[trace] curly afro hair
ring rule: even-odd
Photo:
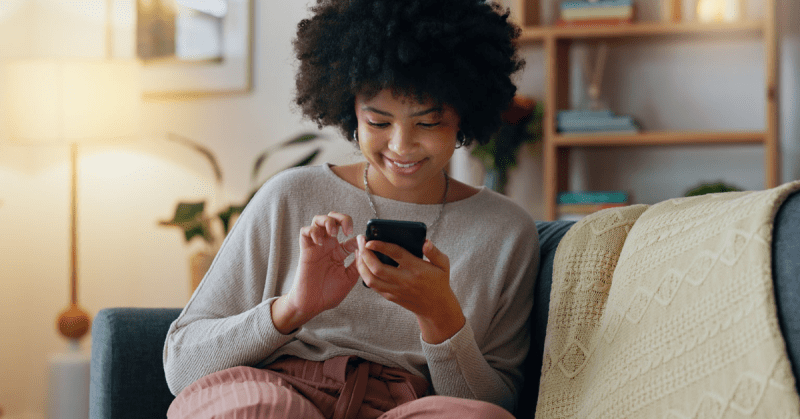
[[[294,47],[299,64],[296,80],[296,102],[303,114],[320,126],[337,126],[348,140],[356,128],[355,95],[362,94],[370,99],[383,89],[390,88],[400,96],[452,106],[461,118],[462,145],[467,145],[474,139],[483,145],[500,126],[502,112],[507,109],[516,91],[510,75],[523,68],[524,62],[517,54],[514,42],[519,36],[521,30],[508,20],[509,13],[497,4],[483,0],[317,0],[317,4],[311,8],[313,16],[299,22]]]

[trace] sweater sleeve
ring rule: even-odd
[[[163,350],[163,360],[166,378],[170,391],[176,395],[191,383],[208,374],[239,365],[254,365],[291,340],[294,335],[282,335],[272,323],[271,307],[279,291],[278,285],[267,283],[269,269],[282,269],[276,261],[276,247],[273,243],[276,228],[281,222],[280,200],[274,198],[280,188],[268,182],[250,202],[226,238],[205,277],[179,316],[170,326]]]
[[[506,273],[506,278],[493,278],[504,287],[498,303],[483,314],[491,316],[490,328],[483,333],[484,339],[479,343],[468,318],[463,328],[449,339],[439,344],[429,344],[421,339],[423,352],[428,362],[433,389],[436,394],[487,401],[514,412],[523,377],[520,369],[529,349],[530,337],[527,321],[532,308],[532,293],[538,267],[538,238],[534,224],[531,220],[532,230],[528,228],[514,240],[506,241],[501,247],[500,254],[510,255],[504,261],[508,266],[500,272]],[[488,303],[483,300],[477,304]]]

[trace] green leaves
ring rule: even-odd
[[[214,218],[205,215],[205,201],[192,203],[182,202],[177,205],[172,221],[159,221],[160,225],[182,228],[187,242],[196,237],[200,237],[211,245],[216,241],[211,229],[211,223]],[[255,183],[262,168],[273,153],[282,149],[312,142],[323,137],[316,133],[302,133],[265,150],[256,157],[251,174],[251,181]],[[242,213],[261,185],[259,183],[242,204],[232,204],[215,216],[222,223],[224,235],[227,235],[236,216]],[[183,144],[197,151],[206,157],[212,165],[218,182],[222,182],[222,172],[213,153],[208,149],[189,139],[171,133],[168,138],[173,141]],[[316,147],[289,167],[300,167],[312,164],[322,151],[323,147]]]
[[[171,141],[179,143],[193,149],[204,156],[208,160],[211,165],[218,183],[222,183],[222,172],[218,162],[211,150],[189,138],[173,133],[167,133],[167,139]]]
[[[269,158],[272,153],[280,149],[310,142],[320,138],[320,135],[315,133],[302,133],[282,143],[276,145],[265,150],[257,156],[251,174],[251,181],[255,182],[258,178],[258,175],[263,165]],[[318,148],[316,150],[294,165],[289,167],[295,167],[308,165],[319,153],[322,149]]]
[[[224,234],[227,235],[231,226],[231,221],[233,217],[242,213],[246,205],[231,205],[223,211],[218,213],[217,217],[222,221]]]
[[[741,189],[731,185],[726,184],[722,182],[717,182],[715,183],[704,183],[696,187],[689,190],[685,195],[687,197],[693,196],[697,196],[714,193],[733,192],[741,191]]]
[[[184,230],[186,242],[197,236],[202,238],[209,243],[213,243],[213,236],[211,232],[209,220],[204,215],[205,202],[199,202],[195,203],[179,203],[172,220],[168,221],[161,221],[159,225],[178,227]]]
[[[524,143],[533,143],[542,139],[544,108],[542,103],[536,103],[529,115],[523,117],[516,123],[504,122],[498,131],[494,134],[486,145],[475,145],[472,149],[472,155],[480,159],[487,170],[497,169],[504,173],[516,167],[518,150]]]

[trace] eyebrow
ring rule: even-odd
[[[414,113],[409,116],[416,117],[426,115],[432,113],[438,112],[442,112],[443,108],[439,106],[431,108]],[[395,117],[391,113],[384,111],[378,109],[370,106],[364,106],[361,110],[373,112],[379,114],[390,117]]]

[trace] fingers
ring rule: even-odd
[[[389,268],[393,268],[383,264],[374,253],[366,248],[366,240],[363,235],[359,235],[357,238],[358,247],[354,264],[356,264],[358,271],[364,282],[368,287],[372,287],[377,283],[382,282],[375,273],[380,274],[383,273],[382,269]]]
[[[353,223],[352,218],[348,215],[336,212],[331,212],[326,216],[319,216],[315,217],[315,221],[317,218],[324,219],[324,224],[328,231],[332,236],[336,236],[338,233],[338,227],[341,226],[342,230],[346,236],[351,236],[353,233]]]
[[[301,228],[301,238],[319,246],[323,244],[325,239],[332,237],[334,238],[338,236],[339,228],[347,235],[352,235],[353,231],[353,221],[349,215],[333,212],[326,215],[318,215],[313,218],[311,224],[308,226]],[[350,248],[355,248],[352,244]]]
[[[358,248],[357,236],[349,239],[348,239],[342,243],[343,248],[349,253],[352,253],[359,249]]]
[[[384,242],[377,240],[367,241],[365,245],[368,250],[377,251],[393,259],[400,264],[405,260],[407,256],[415,257],[402,247],[392,243]]]
[[[423,253],[433,265],[441,269],[445,270],[449,270],[449,259],[446,255],[433,245],[431,241],[426,239],[425,243],[423,246]]]

